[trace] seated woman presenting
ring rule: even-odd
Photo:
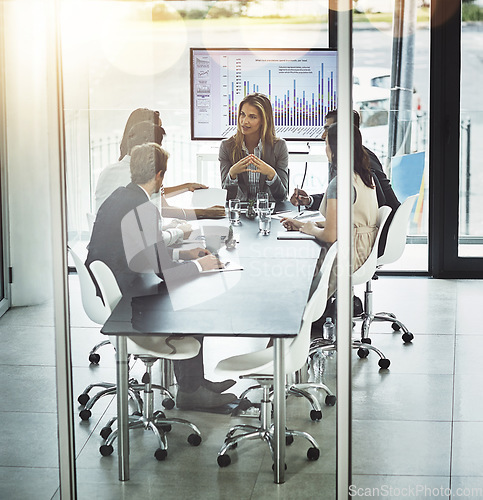
[[[222,187],[227,190],[227,199],[237,198],[243,201],[255,200],[258,192],[268,192],[271,201],[281,201],[286,199],[288,190],[288,149],[284,139],[276,137],[271,102],[265,95],[258,93],[248,94],[239,104],[238,114],[237,132],[231,137],[222,141],[219,152],[219,156]]]
[[[378,213],[378,205],[376,193],[371,174],[369,158],[362,145],[362,138],[358,128],[354,126],[354,163],[353,192],[353,236],[354,242],[353,271],[357,270],[367,259],[373,247],[378,231],[377,221]],[[330,181],[320,207],[320,212],[325,217],[325,221],[315,223],[286,218],[281,221],[288,230],[296,230],[315,236],[317,240],[330,245],[337,240],[337,175]],[[337,163],[337,123],[329,126],[326,143],[326,151],[329,162],[331,162],[335,172],[339,167]],[[336,286],[336,274],[333,269],[329,285],[329,296],[334,293]],[[320,255],[325,255],[324,249]]]

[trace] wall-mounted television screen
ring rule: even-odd
[[[214,48],[190,48],[191,107],[191,136],[193,140],[219,140],[229,137],[235,133],[237,126],[238,104],[249,93],[260,92],[268,96],[272,104],[277,135],[287,140],[300,140],[307,141],[320,140],[323,129],[324,117],[327,112],[337,107],[337,53],[335,49],[282,49]]]

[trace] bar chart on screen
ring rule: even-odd
[[[231,136],[236,130],[239,103],[248,93],[259,92],[265,94],[270,100],[272,104],[276,134],[287,139],[302,140],[319,139],[322,133],[325,113],[337,107],[337,54],[335,50],[323,49],[192,49],[191,60],[192,80],[192,135],[194,139],[223,138]]]

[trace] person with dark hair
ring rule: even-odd
[[[188,280],[199,276],[200,272],[224,267],[219,259],[204,248],[196,248],[189,250],[174,250],[166,247],[160,228],[160,215],[155,205],[149,201],[151,196],[161,189],[167,167],[168,153],[156,143],[146,143],[132,148],[130,166],[132,181],[125,187],[120,187],[111,194],[99,209],[88,246],[87,267],[96,260],[104,262],[112,271],[123,294],[135,295],[136,283],[140,276],[138,269],[142,260],[144,273],[149,268],[167,282],[178,280]],[[212,382],[204,378],[203,352],[200,348],[200,353],[192,359],[174,362],[174,369],[178,384],[177,406],[184,409],[203,409],[222,406],[236,400],[235,394],[220,394],[234,385],[235,381]],[[143,237],[141,242],[137,241],[141,233]],[[184,262],[176,262],[179,258]]]
[[[125,216],[139,206],[143,205],[143,213],[149,213],[156,222],[150,230],[151,234],[150,239],[158,243],[158,247],[171,258],[165,260],[167,269],[168,263],[177,268],[173,260],[181,259],[191,261],[202,251],[204,256],[196,262],[187,262],[180,264],[185,270],[189,268],[192,275],[197,275],[201,270],[215,268],[220,265],[220,261],[203,249],[196,249],[192,251],[165,248],[166,244],[162,232],[161,217],[155,205],[150,202],[150,197],[161,189],[167,167],[168,154],[159,144],[148,142],[131,148],[132,155],[130,163],[131,181],[126,187],[119,187],[111,194],[101,206],[97,214],[88,246],[87,266],[95,260],[103,260],[113,272],[123,293],[129,290],[139,274],[131,269],[127,260],[123,241],[122,228],[121,222]]]
[[[222,187],[227,189],[227,199],[237,198],[243,201],[255,199],[258,192],[268,192],[271,201],[281,201],[286,199],[288,191],[288,150],[285,140],[276,136],[275,131],[272,107],[268,97],[260,93],[247,94],[240,103],[238,109],[237,131],[233,136],[222,141],[219,152],[220,167]]]
[[[162,128],[163,136],[166,133],[162,127],[162,122],[159,111],[155,111],[147,108],[138,108],[131,112],[126,123],[120,146],[120,156],[118,161],[121,161],[126,155],[130,155],[131,148],[129,147],[128,140],[128,136],[131,128],[136,124],[141,122],[148,121]],[[149,141],[153,143],[157,141]]]
[[[379,206],[385,205],[390,206],[393,211],[399,207],[400,203],[396,196],[379,160],[375,154],[365,146],[364,148],[369,157],[370,167],[374,178]],[[296,188],[290,199],[291,203],[296,206],[302,205],[311,210],[318,210],[323,197],[323,193],[319,194],[308,195],[304,190]],[[326,113],[325,120],[324,131],[321,137],[325,142],[328,128],[333,124],[337,122],[337,110],[333,110]],[[358,129],[360,126],[360,115],[355,109],[353,112],[353,123]],[[329,165],[329,182],[331,177]]]
[[[135,135],[139,138],[134,144],[129,138],[133,127],[140,123],[150,123],[154,129],[153,135],[145,138],[144,142],[154,142],[161,145],[166,132],[162,126],[162,122],[159,112],[144,108],[138,108],[131,113],[126,124],[120,146],[120,156],[118,162],[105,167],[100,173],[95,192],[96,212],[107,198],[116,188],[127,185],[130,181],[130,151],[135,145],[142,144],[140,134]],[[182,219],[215,218],[225,217],[225,208],[218,206],[201,209],[185,209],[171,206],[167,203],[166,198],[188,191],[207,188],[207,186],[199,183],[188,182],[183,184],[164,188],[160,198],[157,202],[166,217]]]
[[[375,187],[371,172],[369,158],[362,144],[362,138],[358,127],[354,126],[354,160],[353,197],[353,230],[354,246],[353,271],[357,270],[367,259],[373,247],[378,231],[377,221],[378,213],[378,206]],[[326,148],[327,157],[331,163],[334,175],[328,186],[320,207],[320,211],[326,220],[322,222],[304,222],[295,219],[285,218],[281,221],[286,229],[298,231],[315,236],[316,239],[330,246],[337,238],[337,170],[342,167],[337,163],[337,124],[333,124],[327,129]],[[334,293],[336,285],[336,274],[332,271],[329,287],[329,296]]]
[[[127,136],[127,145],[129,153],[137,146],[147,143],[151,143],[161,144],[164,136],[164,129],[160,126],[155,124],[151,121],[143,121],[132,126]],[[117,164],[111,165],[102,171],[99,180],[96,192],[98,209],[111,193],[112,187],[118,183],[119,178],[124,176],[125,167],[130,168],[131,155],[127,155]],[[172,221],[162,227],[164,240],[167,246],[171,246],[179,243],[190,235],[191,231],[191,226],[185,221]],[[125,180],[125,186],[131,181],[131,173],[130,178]],[[122,166],[120,170],[119,166]]]

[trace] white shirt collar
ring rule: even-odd
[[[149,201],[150,199],[151,198],[149,194],[142,186],[138,184],[138,188],[139,186],[145,193]]]

